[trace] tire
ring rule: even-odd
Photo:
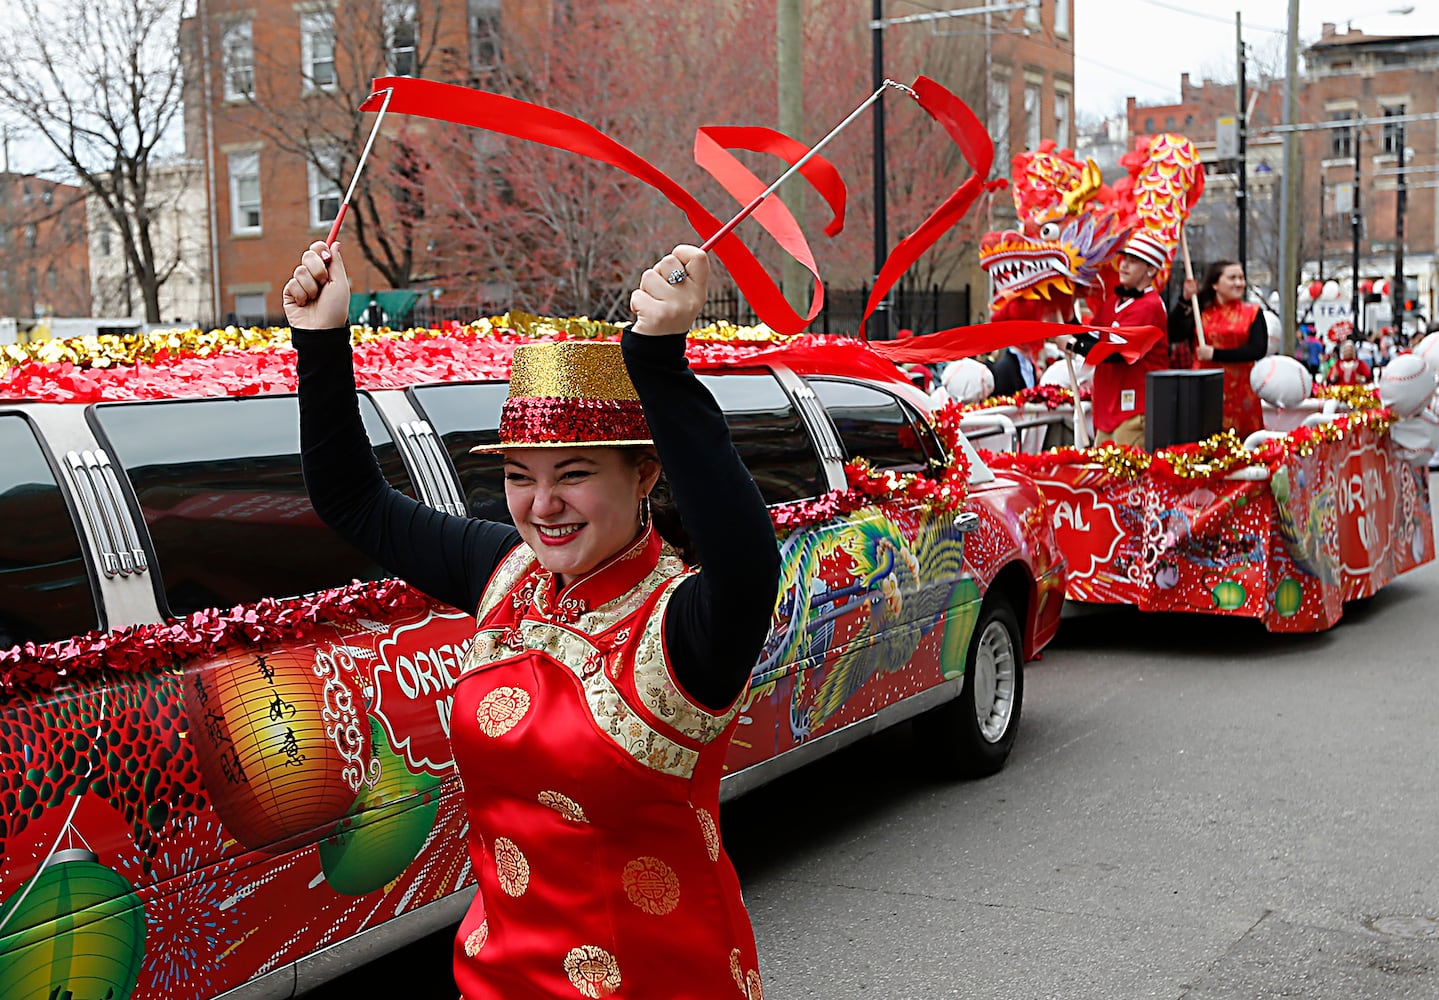
[[[1006,598],[994,593],[985,599],[970,642],[961,692],[956,699],[935,708],[916,719],[916,735],[927,757],[938,774],[952,778],[976,778],[990,776],[1002,769],[1012,749],[1019,726],[1023,693],[1023,649],[1017,617]]]

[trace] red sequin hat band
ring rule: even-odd
[[[520,346],[514,354],[508,397],[501,410],[498,443],[471,449],[476,452],[496,452],[512,448],[583,446],[615,446],[652,444],[652,438],[638,396],[624,366],[621,345],[613,342],[561,341]]]

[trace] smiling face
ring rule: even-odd
[[[533,549],[542,567],[556,574],[563,586],[588,573],[629,545],[638,536],[641,500],[654,488],[660,466],[651,453],[613,447],[567,447],[563,448],[522,448],[506,451],[504,465],[506,499],[511,516],[525,543]]]
[[[1246,281],[1242,266],[1236,263],[1225,267],[1216,280],[1214,286],[1217,298],[1222,303],[1236,302],[1242,300],[1246,286]]]

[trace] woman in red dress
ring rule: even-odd
[[[1253,363],[1264,356],[1268,347],[1267,327],[1258,305],[1244,301],[1246,282],[1242,266],[1235,261],[1219,260],[1210,265],[1197,291],[1204,341],[1193,348],[1198,367],[1220,366],[1224,374],[1223,428],[1233,430],[1242,438],[1263,428],[1262,406],[1250,383],[1250,373]],[[1194,281],[1185,281],[1183,297],[1170,318],[1171,341],[1197,342],[1192,306],[1195,290]]]
[[[645,273],[630,302],[637,319],[620,344],[572,341],[518,347],[495,451],[503,451],[506,498],[514,526],[440,513],[388,487],[374,458],[357,408],[346,315],[350,292],[338,244],[307,249],[283,293],[298,360],[303,467],[313,506],[326,522],[397,575],[438,599],[476,614],[478,629],[454,689],[450,736],[468,818],[467,850],[479,887],[457,936],[454,970],[464,1000],[621,997],[636,1000],[759,1000],[762,990],[750,921],[718,832],[719,783],[741,696],[770,625],[778,587],[779,551],[761,494],[734,451],[721,410],[685,363],[685,335],[705,300],[708,258],[695,247],[678,247]],[[658,501],[662,470],[700,566],[688,565],[660,534],[679,521]]]

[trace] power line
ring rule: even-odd
[[[1188,8],[1163,2],[1159,0],[1141,0],[1148,5],[1193,17],[1227,25],[1232,27],[1234,23],[1233,18],[1204,13]],[[1246,21],[1244,25],[1244,29],[1252,29],[1282,36],[1287,34],[1287,30],[1254,24]]]

